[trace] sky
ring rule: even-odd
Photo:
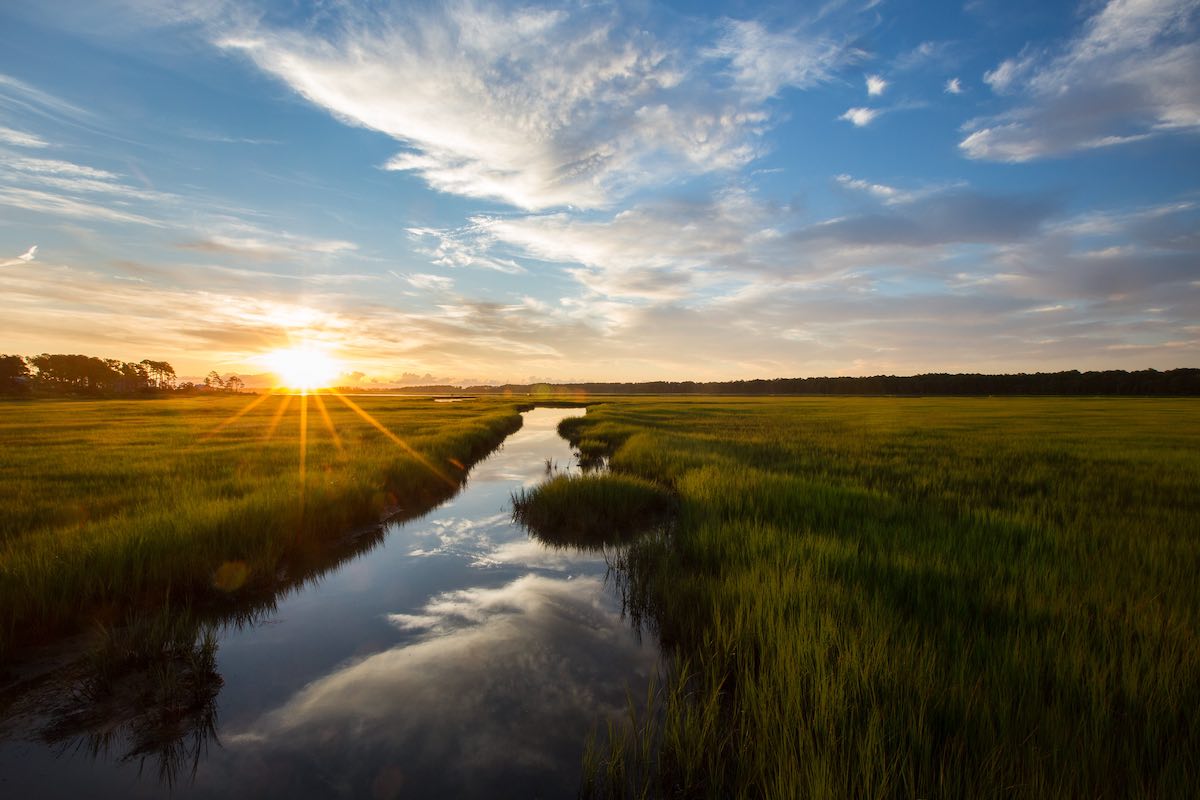
[[[556,4],[48,0],[0,6],[0,353],[76,352],[126,360],[168,360],[181,376],[267,373],[273,351],[295,347],[335,360],[343,385],[684,379],[1196,367],[1200,359],[1200,0],[1145,0],[760,3],[590,2]]]

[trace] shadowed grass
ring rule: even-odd
[[[513,495],[513,519],[527,528],[542,542],[553,545],[595,549],[629,540],[666,521],[674,506],[672,496],[660,486],[643,478],[605,473],[575,476],[558,475],[529,490],[522,489]]]
[[[1200,407],[1194,400],[782,398],[757,400],[637,400],[606,404],[566,427],[570,438],[608,442],[613,471],[669,483],[680,498],[674,534],[636,542],[622,558],[626,604],[673,652],[677,666],[633,728],[588,752],[590,796],[823,797],[1183,797],[1200,781],[1200,732],[1193,715],[1200,702],[1200,491]]]
[[[256,399],[244,396],[140,401],[60,402],[8,402],[0,404],[0,438],[5,442],[0,477],[0,659],[13,642],[44,638],[94,621],[113,624],[131,607],[159,604],[163,598],[249,593],[276,583],[281,572],[320,560],[319,553],[358,526],[377,523],[383,515],[420,512],[454,493],[470,467],[521,425],[513,402],[481,400],[467,404],[434,404],[422,399],[359,397],[354,401],[411,451],[403,449],[354,411],[326,395],[323,414],[313,398],[270,397],[247,409]],[[306,453],[302,461],[300,421],[307,418]]]

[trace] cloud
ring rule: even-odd
[[[407,232],[412,240],[418,245],[418,252],[430,258],[432,264],[453,268],[480,268],[508,274],[524,274],[527,270],[514,260],[491,254],[493,238],[487,227],[476,221],[469,225],[454,229],[441,230],[432,228],[410,228]]]
[[[416,288],[425,290],[446,291],[453,287],[454,281],[450,277],[424,273],[402,274],[391,270],[390,274]]]
[[[879,109],[875,109],[862,107],[852,107],[842,114],[838,119],[851,122],[856,127],[864,127],[868,125],[878,116],[882,113]]]
[[[865,192],[887,203],[899,202],[907,198],[908,194],[888,185],[869,182],[861,179],[857,179],[847,174],[840,174],[834,178],[839,185],[845,188]]]
[[[960,80],[957,76],[946,81],[944,88],[944,92],[948,94],[957,95],[962,94],[964,90]]]
[[[438,9],[391,12],[345,11],[318,32],[254,26],[216,38],[221,48],[242,53],[308,100],[348,123],[384,132],[404,146],[383,168],[414,173],[440,192],[501,201],[530,211],[560,206],[595,209],[642,187],[740,167],[759,155],[772,112],[763,103],[786,87],[806,88],[825,80],[845,56],[841,45],[801,32],[774,32],[753,21],[726,21],[712,43],[698,49],[664,43],[610,6],[594,5],[572,9],[501,9],[461,3]]]
[[[105,206],[92,202],[43,191],[0,186],[0,205],[5,205],[22,210],[89,220],[138,224],[153,227],[164,227],[162,222],[137,213],[122,210],[118,207]]]
[[[275,261],[287,259],[298,255],[319,255],[330,256],[358,250],[353,241],[314,239],[276,230],[271,231],[239,221],[230,220],[224,223],[225,230],[200,239],[180,241],[177,246],[184,249],[207,253],[222,254],[266,261]]]
[[[762,204],[746,191],[730,189],[712,197],[656,201],[630,208],[606,218],[582,219],[563,213],[538,215],[476,218],[476,225],[487,232],[493,246],[503,246],[534,260],[580,265],[567,273],[586,288],[593,299],[657,300],[676,299],[704,294],[725,278],[730,271],[753,270],[759,265],[755,250],[779,236],[774,226],[786,219],[786,213]],[[603,302],[593,306],[603,314]]]
[[[7,205],[18,209],[74,218],[157,227],[163,227],[161,216],[164,210],[178,204],[178,196],[131,184],[126,178],[111,171],[62,159],[31,157],[0,148],[0,205]]]
[[[984,75],[984,80],[997,94],[1012,94],[1020,103],[1004,114],[972,123],[959,146],[966,157],[1007,162],[1021,162],[1125,144],[1172,132],[1197,133],[1200,125],[1200,44],[1196,36],[1199,4],[1192,0],[1110,0],[1083,24],[1082,30],[1053,54],[1027,51],[1005,60]]]
[[[998,66],[984,74],[983,81],[995,92],[1001,94],[1007,93],[1013,89],[1015,84],[1026,79],[1035,66],[1034,58],[1030,56],[1021,56],[1023,57],[1005,59]]]
[[[0,260],[0,267],[18,266],[30,263],[35,260],[38,249],[38,245],[33,245],[25,252],[15,258]]]
[[[7,145],[34,149],[48,147],[48,143],[44,140],[32,134],[6,127],[0,125],[0,142]]]
[[[963,189],[954,189],[911,201],[887,212],[872,212],[829,220],[792,233],[794,240],[828,240],[857,245],[896,245],[917,247],[958,242],[991,243],[1018,241],[1032,237],[1057,212],[1058,204],[1054,198],[1044,195],[998,195]]]
[[[750,99],[760,101],[774,96],[787,87],[808,88],[831,79],[833,70],[853,58],[853,54],[832,40],[798,31],[769,31],[759,22],[751,20],[726,20],[722,35],[714,46],[707,50],[706,55],[729,61],[729,72],[738,88]]]
[[[933,62],[944,60],[950,48],[950,42],[924,41],[912,49],[903,53],[897,57],[893,63],[892,68],[898,71],[906,71],[919,69]]]
[[[885,79],[877,75],[868,75],[866,78],[866,85],[868,96],[879,96],[883,94],[889,84]]]
[[[59,120],[66,119],[76,121],[94,120],[94,115],[90,112],[51,94],[9,75],[0,73],[0,107],[22,112]]]

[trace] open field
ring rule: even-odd
[[[675,651],[678,665],[650,710],[637,709],[636,727],[588,753],[589,791],[595,795],[825,797],[1184,797],[1200,782],[1200,731],[1194,719],[1200,700],[1200,410],[1195,400],[782,398],[757,400],[639,399],[604,404],[559,428],[595,455],[606,446],[614,470],[667,484],[679,495],[679,521],[672,536],[649,539],[626,556],[624,586],[632,611]]]
[[[8,643],[42,637],[95,620],[113,621],[135,604],[175,601],[272,582],[282,570],[360,525],[376,522],[384,512],[419,512],[455,491],[471,462],[488,453],[521,423],[514,403],[501,400],[437,405],[428,399],[357,397],[351,399],[371,420],[331,394],[306,397],[244,395],[169,400],[0,402],[0,487],[0,657]]]

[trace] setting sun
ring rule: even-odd
[[[327,387],[336,377],[340,370],[339,364],[325,352],[310,346],[300,346],[284,349],[280,349],[267,354],[263,358],[264,363],[276,374],[280,386],[296,389],[309,390]]]

